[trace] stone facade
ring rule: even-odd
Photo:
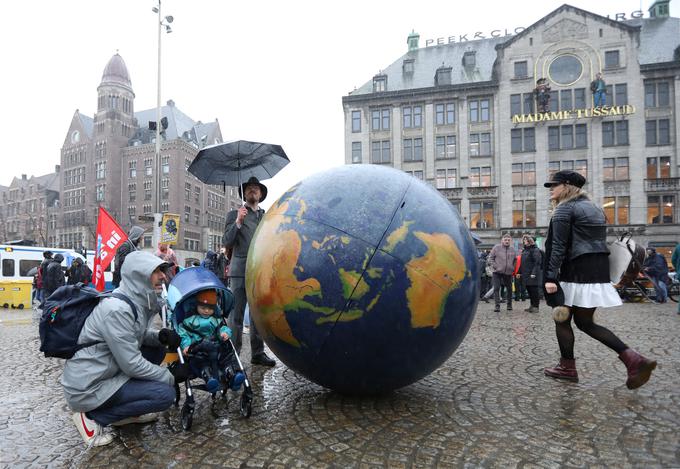
[[[496,243],[502,233],[545,235],[550,216],[549,193],[541,184],[559,169],[576,169],[588,177],[587,191],[604,206],[611,224],[610,235],[629,230],[644,244],[669,247],[680,241],[680,172],[677,140],[680,124],[675,111],[680,108],[680,33],[680,20],[666,16],[618,22],[565,4],[515,36],[416,48],[411,40],[409,51],[365,85],[344,97],[346,163],[372,163],[392,165],[432,184],[457,207],[468,226],[476,231],[487,247]],[[590,86],[599,72],[607,84],[606,106],[595,106]],[[548,79],[550,101],[543,113],[534,91],[540,78]]]

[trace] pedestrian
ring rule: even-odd
[[[522,257],[522,251],[520,251],[516,257],[515,265],[513,273],[513,279],[514,301],[524,301],[527,299],[528,293],[526,290],[525,285],[520,274],[521,263]]]
[[[512,239],[509,234],[504,234],[500,243],[494,246],[489,255],[489,261],[493,271],[492,278],[494,293],[495,308],[493,312],[500,312],[501,294],[501,285],[505,287],[506,292],[507,310],[512,311],[512,277],[517,254],[513,246],[511,246]]]
[[[44,275],[45,277],[47,265],[51,262],[53,255],[51,251],[48,250],[43,252],[43,260],[39,266],[37,276],[36,283],[39,293],[40,308],[42,308],[46,298],[45,293]]]
[[[541,284],[543,255],[540,250],[536,245],[533,237],[525,234],[522,240],[524,248],[522,250],[519,276],[528,293],[530,301],[530,307],[524,310],[530,313],[539,313],[539,287]]]
[[[659,254],[654,247],[647,247],[647,255],[643,264],[643,270],[654,286],[656,293],[656,301],[659,303],[664,303],[667,301],[668,281],[668,267],[667,262],[663,255]]]
[[[266,198],[267,192],[266,186],[259,182],[257,178],[252,177],[238,189],[246,204],[236,210],[232,210],[227,214],[225,231],[223,238],[223,245],[228,248],[234,248],[230,265],[229,279],[235,299],[235,305],[232,313],[229,317],[229,324],[234,334],[233,342],[238,353],[240,353],[242,343],[243,323],[247,299],[245,284],[245,269],[248,250],[255,231],[264,213],[259,204]],[[276,362],[265,354],[263,342],[253,322],[250,331],[251,363],[266,366],[274,366]]]
[[[596,79],[591,82],[590,88],[593,95],[594,103],[594,107],[601,107],[606,105],[606,84],[602,77],[601,73],[598,72],[596,75]]]
[[[227,288],[229,285],[228,279],[229,265],[230,261],[226,253],[226,248],[222,247],[217,257],[215,264],[215,268],[214,272],[221,281]]]
[[[126,256],[130,253],[139,249],[139,245],[143,237],[145,231],[144,228],[137,226],[132,226],[128,234],[128,238],[117,250],[115,255],[114,268],[112,275],[112,283],[115,289],[120,285],[122,268]]]
[[[163,260],[167,265],[165,272],[167,282],[169,283],[172,279],[176,273],[179,265],[177,257],[174,251],[168,244],[164,243],[159,243],[158,249],[155,253],[155,255]]]
[[[671,261],[675,271],[675,280],[676,282],[680,281],[680,243],[678,243],[675,248],[672,254]],[[677,313],[680,314],[680,301],[678,304]]]
[[[104,433],[103,428],[109,425],[119,426],[135,423],[145,423],[157,419],[155,413],[169,408],[175,401],[174,384],[185,381],[188,373],[186,367],[174,367],[172,373],[165,367],[159,366],[165,355],[164,344],[174,351],[180,344],[180,335],[169,329],[154,330],[151,326],[159,311],[158,297],[161,293],[164,277],[162,260],[148,252],[132,251],[127,257],[121,272],[121,284],[115,291],[128,297],[135,305],[137,315],[125,301],[112,297],[101,300],[85,322],[78,339],[78,343],[99,342],[93,346],[83,348],[66,361],[61,382],[67,403],[74,413],[72,419],[87,446],[101,446],[111,443],[114,434]]]
[[[626,345],[612,331],[594,323],[593,316],[597,307],[609,307],[621,305],[621,301],[610,281],[607,243],[606,238],[606,220],[603,210],[591,201],[587,193],[581,189],[587,180],[577,172],[565,170],[556,173],[544,186],[550,188],[550,198],[555,208],[550,223],[545,246],[544,285],[547,303],[553,307],[557,339],[561,355],[559,363],[554,367],[544,369],[544,373],[549,377],[577,382],[578,378],[574,356],[574,335],[571,324],[572,319],[580,330],[615,351],[627,369],[628,376],[626,384],[629,389],[634,389],[647,382],[657,363],[644,357]]]
[[[217,255],[214,251],[209,249],[206,253],[206,255],[204,259],[199,265],[213,272],[214,274],[216,259],[217,259]]]
[[[491,276],[492,272],[487,267],[488,251],[480,251],[479,255],[480,275],[481,286],[480,287],[480,297],[484,302],[488,303],[488,299],[485,294],[491,286]]]
[[[47,265],[43,276],[44,300],[46,300],[56,289],[65,284],[65,276],[61,264],[64,259],[63,254],[56,254]]]
[[[81,258],[75,258],[72,263],[70,267],[66,270],[66,275],[68,278],[67,284],[74,285],[78,283],[82,283],[87,286],[91,281],[92,276],[92,272],[90,268],[83,262]]]

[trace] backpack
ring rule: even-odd
[[[39,324],[40,350],[47,357],[53,357],[67,359],[71,358],[80,349],[101,343],[101,341],[90,342],[78,345],[78,339],[85,322],[101,299],[111,297],[117,298],[126,302],[132,309],[136,321],[138,317],[136,306],[127,296],[117,292],[102,292],[79,283],[75,285],[68,285],[60,287],[46,299],[42,315]]]
[[[645,249],[634,241],[629,233],[625,233],[620,237],[609,244],[608,248],[610,252],[609,261],[610,281],[616,285],[630,285],[637,277],[642,268],[646,256]]]

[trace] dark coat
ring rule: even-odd
[[[663,255],[656,252],[646,258],[643,265],[644,269],[648,276],[665,281],[668,274],[668,266],[666,260]]]
[[[130,253],[137,250],[137,246],[144,232],[143,228],[137,226],[133,226],[128,234],[128,238],[117,250],[114,262],[114,270],[112,276],[112,284],[116,287],[120,286],[122,267],[126,256]]]
[[[524,248],[521,255],[521,261],[519,271],[524,285],[531,286],[537,286],[542,284],[542,264],[543,256],[541,251],[535,244]]]
[[[559,278],[559,272],[565,262],[569,262],[584,254],[609,254],[606,239],[606,221],[604,213],[601,208],[585,197],[580,197],[563,203],[556,208],[551,220],[545,245],[546,249],[545,254],[544,276],[545,282],[556,282]]]
[[[236,224],[237,214],[237,210],[232,210],[227,214],[225,230],[222,241],[224,246],[228,247],[233,247],[233,252],[230,267],[230,277],[245,277],[246,260],[250,244],[259,223],[264,214],[264,210],[260,208],[255,212],[248,206],[246,206],[248,211],[242,225],[239,229]]]
[[[92,272],[90,268],[86,265],[81,263],[76,263],[74,262],[71,266],[66,273],[68,277],[67,283],[70,285],[74,285],[78,283],[82,283],[86,285],[90,283],[92,276]]]
[[[65,277],[61,265],[63,258],[62,254],[57,254],[51,262],[47,266],[45,275],[43,277],[43,286],[47,296],[51,295],[56,289],[65,284]]]

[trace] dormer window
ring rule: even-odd
[[[383,92],[387,90],[387,76],[385,75],[376,75],[373,79],[373,91],[376,92]]]
[[[465,68],[474,68],[476,64],[476,52],[474,51],[466,51],[463,56],[462,63]]]
[[[451,77],[452,67],[441,67],[436,71],[435,80],[435,86],[451,85]]]
[[[407,59],[403,61],[403,67],[402,65],[403,73],[406,74],[413,74],[414,70],[414,60],[412,59]]]

